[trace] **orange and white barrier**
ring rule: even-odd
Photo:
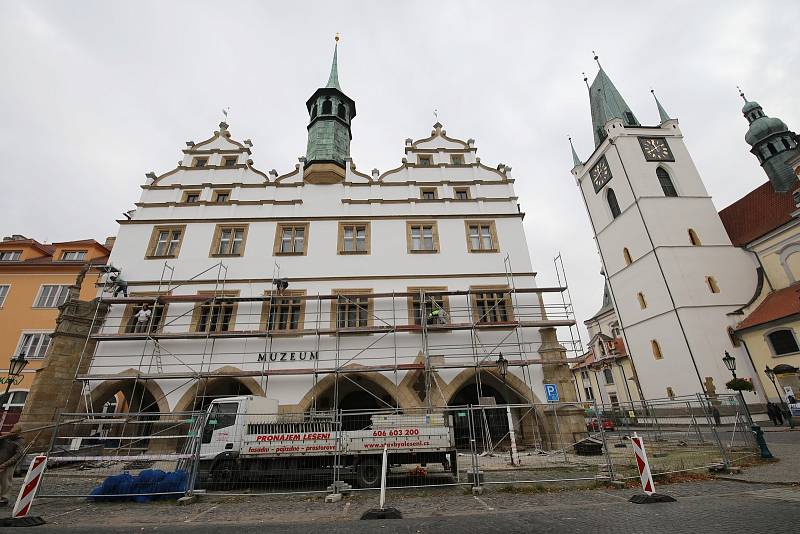
[[[654,484],[649,464],[645,450],[643,439],[635,433],[630,439],[633,445],[636,460],[641,482],[644,493],[649,496],[654,493]]]
[[[32,461],[26,475],[12,513],[12,518],[23,518],[27,516],[30,510],[35,494],[42,479],[47,462],[47,457],[43,455],[38,455]]]

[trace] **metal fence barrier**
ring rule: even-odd
[[[705,469],[715,465],[730,465],[757,454],[749,416],[736,395],[720,395],[710,398],[699,396],[606,405],[595,403],[571,403],[447,406],[412,410],[326,411],[299,413],[255,413],[219,405],[208,412],[176,413],[61,414],[49,451],[49,466],[39,491],[39,497],[138,498],[181,495],[194,490],[218,495],[332,492],[368,490],[380,487],[382,451],[387,446],[389,467],[386,485],[391,488],[525,484],[585,484],[638,477],[629,437],[635,432],[646,440],[653,475]]]

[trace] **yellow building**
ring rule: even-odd
[[[1,428],[9,428],[16,420],[38,369],[42,368],[50,341],[49,335],[54,329],[60,306],[66,300],[69,286],[75,283],[77,276],[85,264],[104,265],[110,253],[110,240],[106,243],[108,247],[90,239],[86,240],[46,244],[16,234],[0,241],[0,363],[0,377],[8,378],[9,359],[22,353],[29,362],[22,375],[11,387],[9,395],[0,397],[2,413]],[[80,293],[81,299],[90,300],[96,296],[97,269],[90,269],[83,281]],[[5,382],[0,393],[5,391]]]
[[[744,343],[768,399],[773,402],[794,400],[800,393],[800,377],[797,372],[800,365],[800,182],[797,178],[800,174],[800,153],[797,136],[780,120],[767,117],[757,103],[747,101],[742,111],[751,123],[746,138],[770,179],[719,213],[733,244],[745,248],[755,255],[759,280],[757,289],[752,301],[737,312],[742,317],[731,336],[733,344]],[[800,412],[800,403],[793,408]]]

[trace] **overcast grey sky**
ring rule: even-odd
[[[339,59],[341,87],[358,103],[351,154],[360,171],[397,167],[406,138],[429,136],[436,107],[449,136],[477,139],[478,154],[487,165],[511,164],[523,210],[532,259],[541,285],[554,282],[552,257],[563,254],[579,321],[591,316],[600,306],[603,284],[588,219],[572,177],[568,133],[584,159],[593,149],[587,92],[580,73],[596,74],[591,51],[596,49],[607,72],[643,124],[657,124],[658,114],[649,91],[653,86],[667,110],[680,121],[690,151],[719,209],[767,180],[743,139],[746,129],[736,85],[795,130],[800,129],[799,55],[800,2],[680,2],[432,2],[322,2],[0,1],[0,58],[3,81],[0,91],[0,156],[4,189],[0,202],[0,230],[49,241],[104,237],[117,233],[116,219],[137,202],[146,171],[162,173],[174,167],[186,140],[208,137],[221,120],[221,108],[229,106],[232,136],[254,140],[254,165],[263,170],[289,171],[305,151],[307,117],[304,102],[327,79],[335,32],[342,32]]]

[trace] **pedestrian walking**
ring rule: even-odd
[[[10,432],[0,437],[0,506],[8,506],[12,485],[13,475],[16,465],[23,455],[25,450],[25,443],[18,429],[13,429]]]
[[[769,401],[768,400],[766,407],[766,409],[768,417],[775,427],[777,425],[775,413],[775,409],[774,404]]]
[[[151,318],[152,313],[149,308],[148,304],[144,304],[140,310],[135,314],[135,321],[134,331],[137,333],[141,333],[146,332]]]
[[[783,424],[783,414],[781,408],[782,407],[778,405],[773,403],[775,417],[778,426],[782,426]]]
[[[720,426],[721,424],[721,416],[719,411],[716,405],[713,405],[711,410],[714,421],[716,426]]]

